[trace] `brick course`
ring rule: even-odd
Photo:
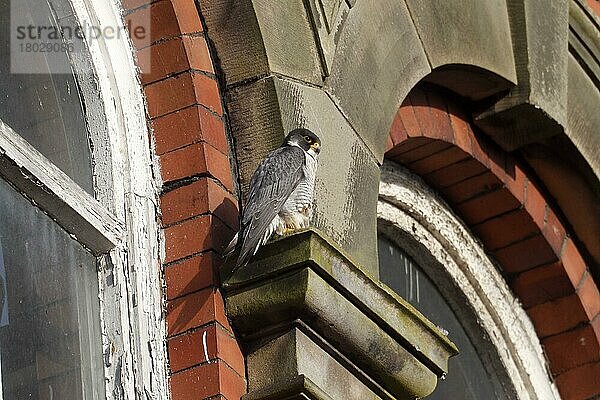
[[[191,367],[205,363],[220,360],[226,362],[239,376],[244,376],[245,372],[244,360],[237,342],[224,327],[217,323],[214,323],[209,325],[169,339],[168,344],[168,349],[170,357],[170,364],[173,372],[178,372]],[[202,342],[202,346],[197,345]]]
[[[141,79],[147,103],[148,122],[152,132],[152,141],[160,166],[160,176],[163,183],[160,205],[164,242],[164,267],[168,356],[170,363],[170,387],[172,400],[240,399],[246,390],[244,357],[227,319],[218,280],[218,270],[222,262],[221,253],[237,227],[237,202],[231,168],[222,101],[201,17],[194,0],[124,0],[125,20],[141,22],[150,16],[152,25],[150,45],[134,40],[140,62]]]
[[[509,283],[527,311],[546,350],[551,370],[564,400],[586,399],[600,391],[600,305],[600,295],[584,258],[560,218],[561,212],[553,207],[555,202],[545,194],[536,177],[528,173],[530,169],[510,154],[504,152],[483,134],[474,128],[460,100],[453,98],[432,86],[418,86],[407,97],[399,109],[391,129],[386,158],[402,163],[421,176],[442,194],[465,222],[482,241],[485,249],[500,265]]]

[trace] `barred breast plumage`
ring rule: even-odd
[[[308,227],[312,214],[313,196],[316,176],[317,164],[317,159],[307,152],[305,155],[305,163],[303,167],[303,178],[284,204],[281,210],[277,215],[283,219],[283,225],[281,222],[276,230],[279,235],[286,229],[299,229]]]

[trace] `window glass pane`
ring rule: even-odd
[[[388,240],[380,237],[378,242],[380,269],[380,279],[391,288],[417,308],[421,313],[431,321],[448,332],[448,336],[459,348],[460,353],[449,361],[449,373],[445,380],[439,381],[436,390],[427,399],[437,400],[458,399],[464,400],[501,399],[505,397],[494,392],[492,382],[499,378],[489,374],[475,348],[462,325],[444,298],[433,283],[416,263],[400,248]]]
[[[53,399],[57,400],[102,399],[103,369],[101,361],[101,338],[99,324],[98,280],[95,258],[74,240],[52,220],[41,212],[5,182],[0,179],[0,371],[3,400],[20,400]]]
[[[44,36],[52,32],[46,28],[61,26],[73,26],[75,19],[69,12],[70,6],[68,0],[51,0],[51,7],[46,0],[0,0],[0,118],[87,191],[93,194],[90,147],[79,88],[71,67],[72,63],[65,49],[55,47],[50,51],[28,51],[19,47],[27,41],[16,41],[11,49],[11,35],[16,36],[12,30],[22,26],[26,27],[43,28]],[[39,73],[19,73],[19,65],[11,70],[11,61],[17,57],[20,52],[26,54],[29,65],[35,66],[34,71]],[[11,11],[14,24],[11,28]],[[44,41],[43,36],[38,43]]]

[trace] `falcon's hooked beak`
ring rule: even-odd
[[[311,149],[313,149],[316,154],[319,154],[320,152],[320,144],[317,142],[316,142],[311,145]]]

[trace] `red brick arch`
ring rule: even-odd
[[[220,254],[237,227],[237,203],[229,158],[223,104],[203,22],[194,0],[124,0],[125,18],[133,26],[144,26],[149,16],[151,23],[151,44],[147,46],[133,39],[140,69],[146,73],[139,75],[144,90],[152,144],[159,162],[161,182],[160,210],[164,250],[163,267],[165,283],[167,335],[171,400],[238,399],[246,392],[245,361],[226,316],[217,273],[221,260]]]
[[[567,400],[586,399],[600,393],[600,294],[584,260],[553,206],[550,199],[524,164],[502,150],[475,129],[457,100],[432,87],[416,87],[401,105],[393,123],[387,145],[386,158],[401,163],[418,174],[442,194],[451,206],[483,243],[485,249],[500,265],[510,285],[522,303],[533,323],[549,360],[550,368],[562,397]]]

